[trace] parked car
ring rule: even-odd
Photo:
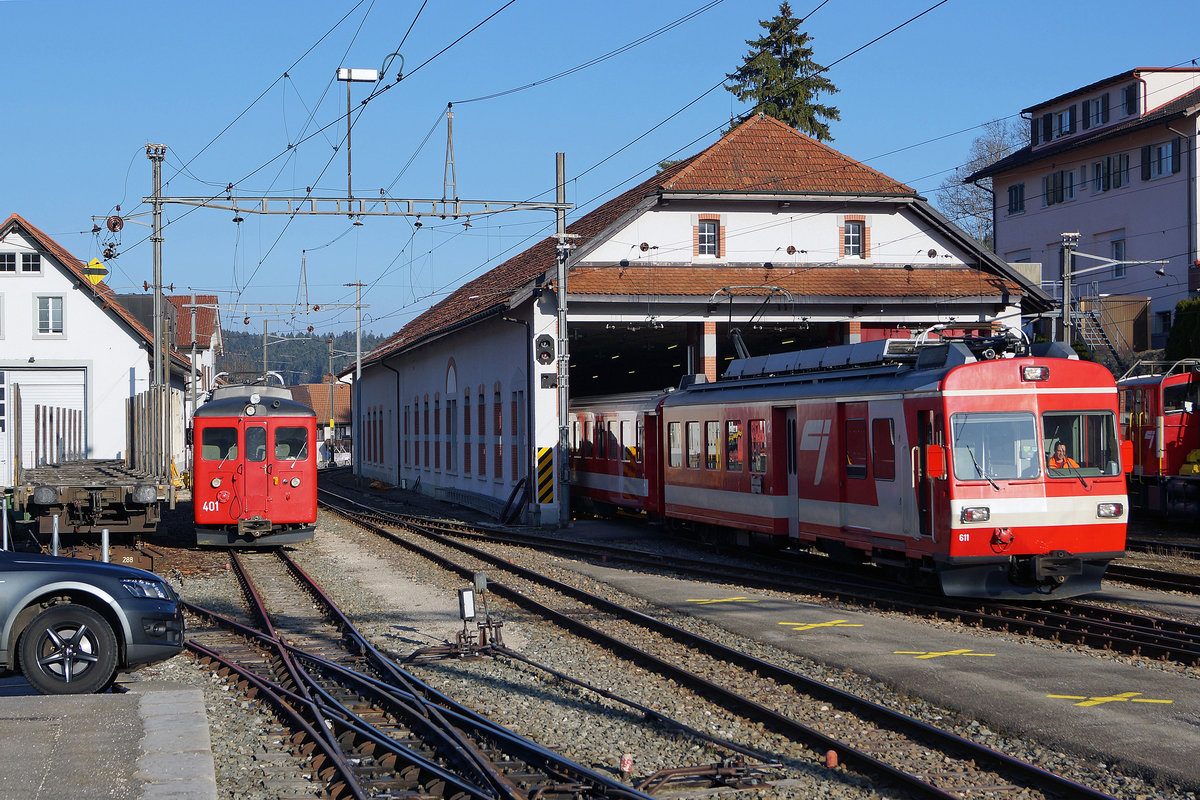
[[[152,573],[126,566],[78,559],[0,550],[0,672],[22,672],[36,690],[44,694],[79,694],[101,692],[110,687],[119,671],[167,659],[181,651],[184,629],[180,599],[168,583]]]

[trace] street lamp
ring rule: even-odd
[[[351,156],[351,129],[352,125],[351,82],[366,82],[373,83],[379,80],[379,71],[374,69],[354,68],[338,68],[337,73],[337,80],[347,83],[347,137],[346,142],[348,193],[347,197],[352,199]]]
[[[1169,263],[1167,259],[1153,260],[1119,260],[1082,252],[1076,252],[1080,233],[1061,233],[1063,256],[1062,292],[1062,319],[1063,341],[1070,346],[1072,342],[1072,323],[1071,304],[1072,278],[1116,266],[1151,264],[1159,264],[1161,269],[1155,270],[1156,274],[1165,275],[1165,265]],[[1102,262],[1098,265],[1077,270],[1073,269],[1073,260],[1076,256]]]

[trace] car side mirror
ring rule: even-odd
[[[944,447],[937,445],[928,445],[925,449],[926,475],[931,479],[944,479],[947,474],[946,452]]]
[[[1124,472],[1129,475],[1133,470],[1133,465],[1134,453],[1133,442],[1127,439],[1121,441],[1120,450],[1121,458]]]

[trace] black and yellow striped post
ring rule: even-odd
[[[549,504],[554,502],[555,487],[554,458],[554,447],[549,447],[538,448],[537,469],[537,503],[542,504]]]

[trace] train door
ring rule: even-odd
[[[881,523],[874,483],[870,478],[868,423],[868,404],[864,402],[838,403],[838,418],[840,437],[840,451],[838,461],[841,468],[840,477],[840,524],[843,529],[874,529]]]
[[[788,533],[789,539],[799,539],[799,511],[797,503],[799,490],[798,481],[798,448],[797,413],[795,407],[786,409],[785,422],[787,490],[789,501],[788,506]]]
[[[935,529],[934,519],[936,480],[930,478],[927,461],[927,446],[939,442],[935,432],[933,410],[920,410],[917,414],[917,445],[913,449],[912,460],[916,475],[916,484],[918,503],[919,534],[923,537],[932,537]]]
[[[239,466],[243,484],[240,494],[244,514],[248,516],[258,515],[267,519],[268,466],[267,455],[267,421],[245,419],[241,421],[244,458]]]

